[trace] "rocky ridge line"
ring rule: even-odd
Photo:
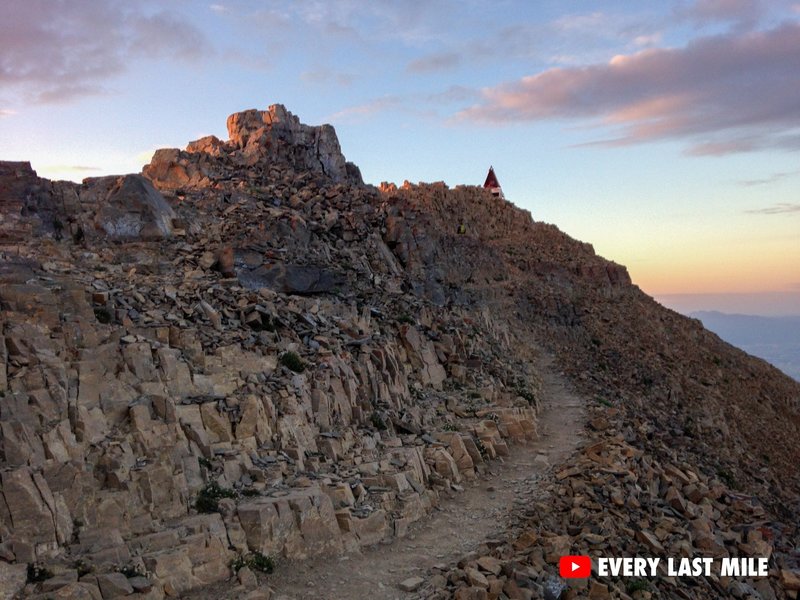
[[[0,577],[20,587],[26,561],[43,563],[55,576],[24,589],[29,594],[160,597],[230,577],[232,563],[255,552],[298,557],[338,551],[397,535],[434,505],[439,489],[450,489],[508,442],[532,436],[540,386],[531,359],[543,342],[578,386],[607,413],[594,427],[611,437],[595,460],[541,490],[553,508],[525,526],[540,533],[522,569],[502,573],[536,597],[553,563],[536,559],[552,537],[566,537],[576,548],[598,534],[612,547],[632,528],[599,520],[621,476],[641,505],[630,510],[638,527],[691,553],[753,551],[750,519],[729,501],[743,493],[769,524],[773,574],[768,587],[777,598],[796,598],[798,486],[798,384],[704,331],[698,323],[661,308],[632,285],[625,269],[596,256],[593,250],[479,188],[438,184],[387,186],[382,191],[363,185],[338,152],[334,133],[302,126],[280,106],[231,117],[228,143],[205,137],[182,150],[159,151],[145,171],[155,189],[140,176],[87,180],[81,185],[41,180],[23,163],[0,164],[2,317],[0,427],[4,505],[0,502]],[[497,585],[456,575],[434,594],[498,598]],[[657,592],[682,597],[739,597],[742,588],[730,582],[697,591],[680,582]],[[693,505],[661,528],[670,485]],[[245,567],[234,595],[264,596]],[[684,522],[691,517],[708,519],[709,547]],[[646,554],[648,536],[635,536],[620,547]],[[597,477],[595,465],[610,460],[611,478]],[[208,500],[215,513],[196,513],[200,498]],[[692,480],[675,483],[670,464]],[[709,490],[688,494],[695,479]],[[580,497],[578,516],[566,499]],[[510,549],[492,558],[508,562]]]
[[[25,164],[9,165],[0,183],[12,191],[8,211],[21,218],[4,235],[0,432],[2,499],[0,506],[0,579],[29,597],[118,596],[161,598],[230,577],[238,557],[310,557],[360,547],[397,535],[435,506],[439,495],[485,468],[486,461],[535,435],[537,379],[520,357],[506,363],[519,334],[474,305],[448,310],[403,292],[410,280],[379,232],[387,206],[376,190],[331,178],[325,170],[292,169],[317,134],[301,127],[297,141],[290,126],[275,144],[274,129],[239,136],[245,149],[221,145],[216,165],[224,176],[174,188],[158,181],[164,197],[140,176],[89,179],[80,185],[42,180]],[[244,170],[235,162],[251,151],[260,155],[257,163]],[[252,133],[252,115],[230,119]],[[188,153],[196,162],[210,161],[208,153]]]

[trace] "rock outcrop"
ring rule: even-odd
[[[541,392],[532,357],[547,346],[576,384],[601,403],[589,426],[604,435],[570,473],[558,473],[538,491],[551,512],[524,515],[529,544],[496,545],[423,589],[443,597],[531,597],[552,569],[555,549],[603,546],[635,554],[660,546],[685,552],[771,552],[774,574],[765,585],[779,598],[792,598],[800,456],[795,445],[800,387],[761,362],[727,346],[693,322],[658,306],[632,285],[625,269],[481,188],[423,184],[372,188],[343,160],[332,127],[307,127],[277,104],[265,112],[245,111],[228,119],[230,141],[206,137],[181,150],[158,150],[142,176],[89,179],[81,185],[39,179],[27,163],[0,163],[3,252],[0,268],[0,579],[10,596],[162,598],[239,576],[226,592],[233,598],[255,593],[252,569],[269,569],[277,559],[305,559],[351,551],[408,533],[408,527],[518,444],[534,439]],[[606,510],[627,511],[626,521],[643,531],[623,544],[602,517]],[[733,582],[719,582],[712,593],[739,597]],[[770,534],[755,535],[750,518],[769,522]],[[742,460],[746,455],[764,461],[754,474]]]
[[[357,184],[362,182],[358,168],[344,159],[334,127],[329,125],[311,126],[300,123],[299,119],[279,103],[265,111],[249,110],[233,114],[227,120],[229,140],[224,143],[214,136],[208,136],[189,143],[185,151],[174,149],[159,149],[142,172],[161,189],[172,189],[208,185],[213,181],[237,176],[244,169],[254,172],[272,167],[288,167],[293,170],[322,176],[336,182],[351,182]]]
[[[16,244],[30,241],[33,237],[48,236],[60,237],[65,226],[66,212],[78,212],[78,199],[75,190],[76,186],[67,182],[53,182],[39,178],[29,162],[20,162],[0,161],[0,247],[12,252]]]
[[[39,178],[28,162],[0,162],[0,246],[10,251],[15,244],[28,243],[39,237],[60,241],[66,236],[80,242],[85,236],[127,240],[163,238],[172,235],[174,211],[161,194],[141,175],[113,176],[87,179],[80,185],[64,181],[54,182]]]

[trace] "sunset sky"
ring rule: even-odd
[[[457,0],[195,1],[5,0],[0,25],[0,160],[30,160],[41,176],[72,179],[139,170],[157,147],[180,147],[205,134],[226,138],[225,119],[231,112],[281,103],[308,124],[333,123],[347,158],[360,166],[367,183],[444,180],[451,185],[481,182],[492,163],[509,200],[593,246],[601,255],[627,265],[636,284],[659,298],[700,298],[697,308],[724,308],[734,298],[742,313],[800,313],[800,1],[707,0],[672,2]]]

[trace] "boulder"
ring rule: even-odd
[[[160,189],[176,189],[188,185],[193,182],[197,183],[199,179],[195,180],[196,168],[193,163],[186,159],[187,153],[175,148],[164,148],[156,151],[148,164],[143,167],[142,174]]]
[[[173,231],[172,220],[175,216],[174,211],[163,197],[146,178],[140,175],[127,175],[120,177],[112,176],[85,180],[81,195],[81,200],[96,205],[94,225],[112,239],[156,239],[170,237]]]

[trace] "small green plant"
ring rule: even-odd
[[[27,583],[39,583],[53,577],[53,573],[42,565],[35,563],[29,563],[27,566]]]
[[[298,373],[302,373],[306,367],[299,355],[296,352],[288,351],[280,356],[280,363],[288,368],[292,371]]]
[[[275,567],[274,559],[270,555],[265,555],[257,551],[246,555],[240,555],[231,562],[231,569],[236,572],[245,567],[268,574],[273,572]]]
[[[649,590],[650,586],[649,582],[644,579],[638,579],[628,582],[626,588],[627,594],[632,594],[638,591],[645,591]]]
[[[473,390],[468,394],[469,398],[473,399],[477,399],[481,398],[481,394],[478,392]]]
[[[485,459],[488,457],[488,451],[485,445],[481,439],[476,439],[475,442],[477,448],[482,457]]]
[[[261,552],[256,551],[250,555],[249,565],[252,569],[266,573],[273,573],[275,566],[274,561],[271,556],[262,554]]]
[[[275,326],[270,315],[262,315],[257,318],[248,322],[250,328],[255,331],[262,331],[275,332]]]
[[[132,563],[118,568],[117,571],[122,574],[127,578],[138,577],[145,577],[146,573],[141,566],[137,564]]]
[[[202,457],[198,457],[198,459],[199,465],[205,468],[210,471],[214,468],[210,460],[206,458],[201,456]]]
[[[195,502],[195,507],[199,512],[206,513],[219,512],[219,500],[223,498],[235,498],[236,494],[232,489],[222,487],[216,482],[212,481],[207,484],[200,492]]]
[[[380,431],[387,430],[387,425],[382,416],[376,411],[371,414],[370,420],[373,426]]]
[[[397,318],[398,323],[403,324],[408,324],[413,325],[415,324],[415,320],[409,315],[408,314],[404,314]]]
[[[82,559],[75,560],[74,565],[73,565],[77,572],[79,578],[94,572],[94,567]]]
[[[230,564],[230,568],[236,573],[244,567],[247,566],[247,561],[244,555],[240,555],[233,559]]]
[[[525,388],[517,388],[517,394],[524,399],[531,405],[535,404],[536,400],[535,396],[529,389]]]
[[[262,316],[261,323],[261,327],[263,331],[272,332],[276,332],[276,326],[273,320],[272,316],[266,315],[268,316]]]
[[[717,475],[721,481],[723,481],[728,487],[733,488],[737,488],[737,483],[735,478],[731,472],[721,468],[717,470]]]
[[[600,404],[607,407],[612,407],[613,405],[610,401],[604,398],[600,397],[599,397],[595,400]]]
[[[112,315],[110,311],[105,307],[95,307],[94,312],[95,316],[100,323],[104,324],[108,324],[112,322]]]
[[[445,423],[442,428],[443,431],[452,432],[458,432],[459,430],[456,424],[452,423]]]

